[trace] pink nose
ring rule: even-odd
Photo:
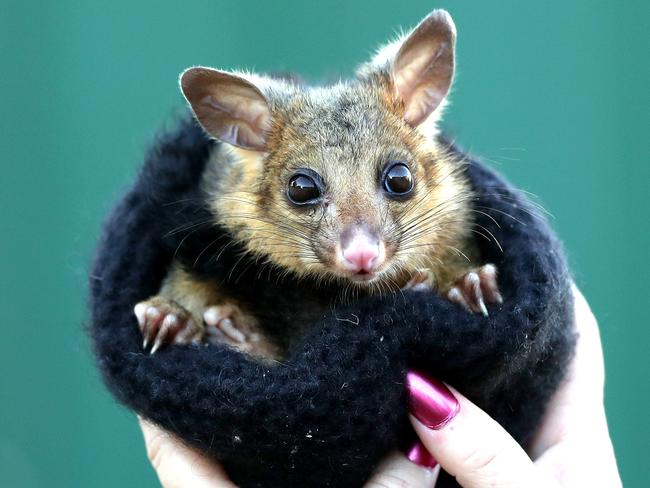
[[[343,256],[347,262],[353,265],[355,272],[366,271],[371,271],[375,268],[379,254],[379,247],[378,243],[369,242],[367,239],[357,239],[352,240],[349,244],[343,251]]]

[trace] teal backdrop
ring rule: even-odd
[[[1,0],[0,7],[0,305],[0,487],[72,487],[157,486],[133,415],[115,402],[102,385],[91,356],[87,337],[86,276],[102,218],[135,174],[152,134],[184,106],[176,82],[183,68],[200,63],[225,68],[296,71],[315,81],[346,76],[401,27],[410,27],[436,6],[449,9],[458,26],[458,76],[445,126],[466,147],[479,154],[523,188],[534,193],[553,216],[552,223],[565,241],[576,280],[590,301],[601,325],[607,369],[606,406],[622,477],[627,487],[648,486],[650,326],[648,322],[650,229],[648,213],[649,153],[649,3],[645,1],[557,0],[535,1],[274,1],[97,2],[64,0],[45,2]]]

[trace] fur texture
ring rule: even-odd
[[[222,345],[174,346],[149,357],[141,348],[142,341],[132,310],[134,304],[157,292],[173,256],[191,256],[187,263],[200,272],[220,277],[224,285],[242,295],[291,303],[310,285],[279,273],[271,266],[252,261],[235,245],[228,245],[217,257],[195,252],[212,242],[230,242],[230,237],[219,227],[197,224],[209,217],[199,182],[215,143],[207,138],[194,121],[188,120],[156,142],[136,182],[107,219],[90,278],[93,345],[99,366],[109,389],[124,404],[184,439],[190,444],[222,461],[234,481],[244,487],[321,486],[360,486],[388,450],[406,446],[414,440],[407,416],[404,376],[409,368],[419,368],[455,386],[499,421],[523,446],[528,442],[562,376],[573,351],[574,340],[570,278],[559,241],[525,198],[493,171],[470,159],[465,170],[477,195],[473,207],[487,214],[476,219],[497,238],[503,250],[492,241],[478,239],[482,261],[496,263],[505,303],[487,318],[472,314],[430,292],[406,292],[394,296],[366,298],[322,317],[291,350],[287,359],[276,366],[263,365]],[[194,223],[198,226],[183,235],[173,231]],[[446,478],[441,486],[452,486],[454,481]]]
[[[210,202],[220,222],[252,252],[301,275],[339,281],[339,286],[346,286],[351,282],[337,247],[344,229],[359,226],[361,221],[385,246],[385,265],[382,270],[382,278],[368,288],[397,289],[408,281],[416,269],[435,270],[436,279],[449,275],[452,280],[463,274],[453,259],[458,249],[471,255],[466,246],[472,218],[467,209],[468,185],[458,168],[461,164],[428,136],[404,123],[402,115],[404,106],[388,95],[392,82],[385,76],[376,74],[367,79],[342,82],[326,87],[306,87],[293,93],[286,91],[286,83],[279,84],[267,98],[273,101],[273,128],[267,132],[267,152],[250,151],[224,144],[215,152],[204,179],[206,191],[214,195]],[[324,182],[326,203],[298,210],[287,203],[285,183],[302,168],[314,170]],[[405,202],[387,198],[377,198],[377,180],[390,161],[407,161],[415,183],[413,194]],[[418,220],[420,225],[409,225]]]

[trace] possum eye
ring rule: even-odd
[[[320,186],[315,175],[312,175],[304,173],[296,173],[289,180],[287,191],[287,197],[293,204],[300,205],[313,204],[317,201],[321,194]]]
[[[389,195],[397,197],[402,197],[408,195],[413,190],[413,180],[411,172],[407,165],[401,162],[397,162],[387,166],[383,174],[383,184],[384,188]]]

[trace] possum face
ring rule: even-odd
[[[401,106],[385,94],[387,87],[375,79],[371,85],[363,81],[310,91],[294,98],[275,118],[276,122],[268,140],[269,153],[263,162],[264,176],[259,183],[259,215],[267,222],[279,221],[275,228],[276,242],[268,238],[267,251],[272,258],[294,269],[343,277],[359,283],[396,280],[418,267],[432,267],[431,259],[448,251],[450,235],[458,235],[457,227],[463,216],[459,210],[466,196],[464,182],[458,174],[459,167],[417,130],[405,123],[400,113]]]
[[[201,125],[212,135],[226,143],[232,164],[214,195],[214,207],[219,218],[250,250],[300,274],[343,278],[357,283],[376,284],[397,281],[419,267],[430,268],[463,236],[467,190],[458,165],[433,143],[435,124],[452,79],[455,30],[448,14],[438,11],[429,15],[407,37],[382,49],[374,60],[360,70],[357,80],[323,88],[308,88],[256,76],[231,74],[205,68],[192,68],[181,76],[181,86]]]

